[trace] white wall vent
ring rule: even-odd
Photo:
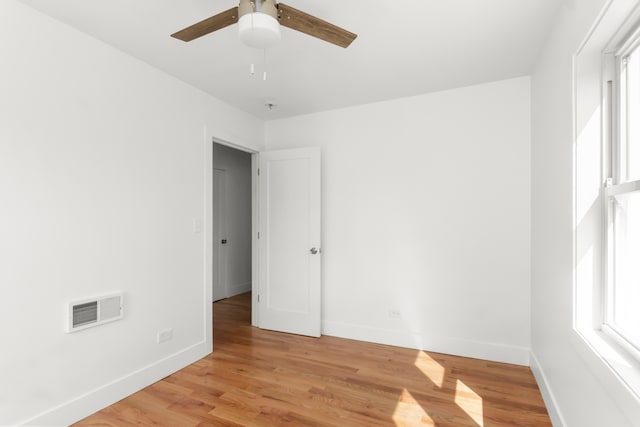
[[[120,319],[123,317],[123,293],[116,293],[91,299],[73,302],[69,303],[68,310],[68,321],[67,332],[73,332]]]

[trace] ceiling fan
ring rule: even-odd
[[[183,41],[188,42],[236,23],[239,23],[239,34],[242,41],[250,46],[258,48],[264,48],[272,46],[280,40],[280,25],[293,29],[344,48],[348,47],[357,35],[330,23],[289,6],[282,3],[276,4],[276,0],[240,0],[239,6],[230,9],[196,23],[173,34],[170,36]]]

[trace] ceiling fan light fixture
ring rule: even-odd
[[[260,12],[252,12],[241,16],[238,22],[239,28],[239,38],[245,44],[251,47],[263,49],[276,45],[281,40],[280,25],[277,19],[270,15]]]

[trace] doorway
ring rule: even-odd
[[[207,162],[205,193],[206,242],[205,251],[207,261],[205,272],[206,318],[213,320],[213,288],[214,276],[224,269],[223,277],[226,282],[221,299],[244,293],[250,298],[251,326],[318,337],[321,332],[320,237],[320,149],[311,147],[258,152],[214,138],[205,147]],[[217,207],[225,205],[222,211],[227,220],[227,229],[218,232],[214,243],[213,195],[215,186],[219,194],[226,194],[223,202],[217,201]],[[243,173],[237,175],[244,183],[244,190],[233,189],[232,171],[234,159],[243,158]],[[243,246],[241,235],[245,235],[244,268],[238,269],[239,264],[230,260],[238,246]],[[244,226],[237,229],[238,234],[234,235],[228,222],[244,215]],[[244,200],[243,208],[235,210],[231,209],[235,195]],[[207,340],[213,339],[213,322],[205,322]],[[224,176],[225,185],[214,182],[214,169],[219,169],[215,176]],[[286,325],[304,325],[309,326],[301,330],[292,330]],[[233,280],[234,271],[244,275],[244,281]],[[214,262],[224,262],[224,267],[219,266],[215,273],[213,266]],[[291,268],[292,253],[297,260],[297,268]],[[305,236],[309,239],[291,239],[292,236]]]
[[[231,147],[213,142],[213,163],[212,186],[213,190],[212,229],[213,239],[212,256],[213,271],[212,282],[212,300],[217,301],[251,291],[252,285],[252,205],[251,154]]]

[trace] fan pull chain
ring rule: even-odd
[[[266,81],[267,79],[267,60],[266,49],[264,49],[263,52],[264,68],[263,77],[263,81]]]
[[[264,66],[263,77],[263,81],[267,81],[267,58],[266,49],[263,49],[263,62]],[[255,75],[255,64],[251,62],[250,67],[250,74],[251,76]]]

